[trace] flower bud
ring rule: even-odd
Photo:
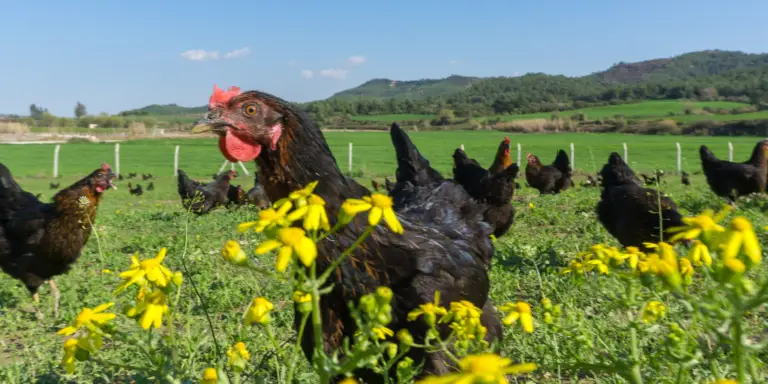
[[[414,341],[414,340],[412,336],[408,330],[404,328],[397,332],[396,336],[400,343],[405,346],[409,346],[413,345]]]
[[[221,251],[221,253],[224,259],[229,262],[236,265],[242,265],[248,262],[247,257],[245,253],[241,248],[238,242],[232,240],[228,240],[225,244]]]

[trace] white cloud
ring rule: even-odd
[[[516,71],[512,73],[512,77],[516,77],[521,75],[521,73]]]
[[[450,60],[449,63],[451,65],[455,65],[459,64],[459,61],[457,60]]]
[[[351,64],[354,65],[361,65],[367,61],[367,57],[360,55],[356,55],[358,56],[353,56],[349,57],[347,61]]]
[[[180,54],[182,57],[188,60],[195,61],[215,60],[219,59],[219,51],[208,51],[201,49],[195,49],[193,50],[188,50]]]
[[[349,71],[344,69],[332,68],[334,69],[324,69],[319,71],[320,76],[339,80],[343,80],[347,78],[346,77]]]
[[[313,71],[311,70],[305,70],[307,69],[300,71],[301,76],[307,79],[311,79],[314,75]]]
[[[225,59],[232,59],[242,57],[248,55],[250,52],[250,48],[246,47],[241,48],[233,50],[225,53],[224,56]]]

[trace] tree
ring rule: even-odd
[[[48,112],[48,110],[34,104],[30,104],[30,117],[31,117],[36,120],[41,118],[43,114]]]
[[[78,101],[74,110],[75,117],[78,119],[82,118],[83,116],[87,115],[87,113],[86,106]]]

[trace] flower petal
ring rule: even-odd
[[[292,251],[291,247],[287,246],[281,246],[280,250],[276,259],[276,270],[281,273],[285,272],[292,259]]]
[[[295,250],[301,262],[307,267],[311,266],[317,256],[317,251],[316,244],[310,239],[306,237],[303,237],[300,242],[295,248]]]
[[[267,253],[281,246],[282,244],[276,240],[271,239],[265,241],[258,246],[255,251],[255,254],[260,255],[266,254]]]

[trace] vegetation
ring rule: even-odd
[[[238,377],[242,381],[285,382],[289,376],[302,383],[319,382],[318,371],[294,349],[293,303],[310,303],[305,313],[313,313],[315,295],[295,295],[293,283],[276,277],[275,255],[250,253],[269,238],[237,225],[259,219],[254,209],[221,210],[200,218],[188,216],[181,206],[170,167],[173,144],[182,144],[180,165],[194,177],[205,180],[223,161],[212,139],[124,142],[121,147],[122,172],[154,173],[156,189],[136,198],[127,193],[127,180],[118,183],[119,191],[107,191],[96,221],[96,232],[70,273],[55,279],[62,293],[61,317],[35,321],[27,289],[4,275],[0,275],[0,376],[1,382],[112,382],[199,381],[203,377]],[[508,235],[497,240],[491,275],[491,299],[508,323],[500,353],[517,361],[537,364],[528,377],[538,383],[578,382],[666,382],[701,383],[736,377],[742,383],[765,382],[764,332],[766,272],[751,237],[766,245],[765,197],[741,199],[738,209],[717,225],[708,226],[691,254],[683,246],[672,250],[663,245],[649,256],[612,248],[615,242],[597,221],[593,210],[600,194],[597,188],[578,188],[556,196],[541,196],[525,187],[515,195],[516,220]],[[629,141],[631,165],[639,171],[674,168],[674,142],[681,141],[685,152],[684,168],[692,173],[700,168],[695,149],[702,143],[710,145],[719,157],[728,158],[725,138],[636,136],[564,134],[525,136],[524,148],[545,157],[572,140],[577,146],[577,167],[591,171],[624,141]],[[462,142],[470,155],[488,165],[502,135],[490,132],[412,133],[413,140],[445,175],[450,175],[450,152]],[[356,174],[392,176],[395,156],[381,133],[329,133],[328,138],[337,159],[343,160],[347,141],[355,138]],[[0,160],[14,172],[25,189],[49,199],[55,191],[48,189],[51,145],[5,146],[0,150]],[[386,291],[372,298],[374,307],[358,306],[367,331],[360,336],[368,344],[358,352],[371,353],[363,364],[384,363],[411,345],[406,337],[380,341],[374,327],[387,327],[375,314],[386,313]],[[62,186],[72,182],[113,156],[112,144],[69,144],[62,147]],[[719,211],[723,203],[709,191],[702,175],[693,175],[691,188],[682,186],[676,176],[668,175],[661,187],[675,199],[685,215],[696,215],[707,209]],[[157,258],[168,270],[164,280],[151,278],[151,298],[162,299],[169,312],[143,312],[137,304],[150,304],[127,279],[142,269],[130,266],[132,254],[141,260]],[[489,373],[530,371],[533,365],[514,366],[482,354],[488,347],[470,341],[457,357],[470,356]],[[84,307],[96,310],[96,330],[81,330],[75,320]],[[736,160],[748,157],[756,139],[734,138]],[[42,289],[40,306],[45,312],[52,297]],[[61,330],[83,342],[74,344],[56,332]],[[464,379],[476,373],[465,363]],[[319,359],[328,367],[338,368],[338,362]],[[243,175],[235,181],[252,185]],[[411,367],[399,369],[406,376]],[[461,308],[445,308],[455,314]],[[112,294],[121,285],[127,289]],[[417,312],[414,321],[424,321]]]

